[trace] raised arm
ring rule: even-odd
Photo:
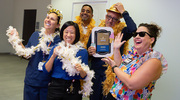
[[[146,86],[152,81],[157,80],[160,76],[162,72],[162,69],[160,60],[155,58],[152,58],[148,60],[140,66],[140,68],[134,72],[131,76],[128,74],[124,72],[119,68],[118,67],[114,67],[114,69],[113,69],[117,77],[126,85],[128,89],[135,90],[141,89]],[[117,64],[114,61],[109,58],[105,59],[102,60],[108,62],[111,66],[115,66]]]
[[[118,33],[118,34],[115,38],[113,46],[113,48],[114,60],[112,60],[109,58],[104,58],[106,59],[103,58],[102,60],[108,63],[111,67],[116,66],[120,66],[121,62],[122,64],[122,59],[120,51],[119,47],[120,48],[126,41],[121,41],[123,36],[123,34],[122,33]]]
[[[84,69],[83,69],[81,65],[84,63],[86,65],[88,65],[88,53],[86,49],[82,49],[78,51],[80,52],[77,53],[77,57],[80,57],[81,61],[82,59],[82,64],[76,64],[75,66],[76,70],[80,72],[80,74],[81,78],[85,78],[85,77],[87,74]]]
[[[132,36],[132,32],[135,32],[137,28],[135,23],[132,18],[131,18],[129,14],[125,9],[122,3],[120,2],[118,3],[116,3],[115,6],[121,14],[124,19],[127,26],[122,30],[122,32],[124,35],[123,39],[121,40],[126,40],[126,41],[130,39]]]
[[[45,67],[48,73],[49,72],[51,71],[53,66],[54,60],[55,59],[57,55],[56,54],[56,50],[58,50],[62,47],[59,46],[57,47],[54,48],[54,50],[53,48],[51,52],[54,52],[49,54],[51,55],[48,56],[52,56],[50,58],[45,65]]]
[[[127,41],[121,41],[123,36],[123,35],[124,34],[120,33],[115,37],[113,49],[114,56],[114,60],[117,66],[121,66],[120,65],[122,61],[121,53],[120,52],[120,47]],[[113,66],[112,65],[112,67],[113,67]]]
[[[115,69],[114,67],[114,71],[117,76],[129,89],[134,90],[140,89],[148,85],[151,81],[156,80],[160,77],[162,70],[161,64],[160,60],[159,60],[155,58],[150,58],[152,59],[147,60],[144,64],[140,66],[140,68],[134,72],[131,76],[127,74],[120,69],[116,67]]]

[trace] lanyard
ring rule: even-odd
[[[45,62],[45,52],[43,52],[43,62]],[[52,41],[48,44],[48,48],[50,46]]]

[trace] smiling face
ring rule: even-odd
[[[93,16],[91,8],[89,6],[85,6],[81,9],[80,16],[81,17],[83,21],[87,21],[91,20],[91,19]]]
[[[154,41],[154,37],[151,37],[147,34],[146,33],[144,37],[140,37],[139,34],[137,36],[133,38],[134,42],[134,46],[137,50],[138,54],[141,54],[147,51],[147,49],[148,51]],[[147,28],[143,26],[140,26],[137,30],[136,32],[145,32],[149,33]]]
[[[58,17],[55,13],[52,13],[48,14],[44,21],[44,27],[45,29],[54,33],[56,28],[59,28],[60,24],[58,24]]]
[[[76,34],[75,33],[76,31],[74,26],[68,26],[63,32],[63,39],[66,43],[73,44],[74,40],[75,42]]]

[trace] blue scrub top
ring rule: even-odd
[[[25,81],[24,79],[25,84],[33,86],[43,87],[47,87],[49,82],[50,82],[51,78],[50,76],[44,73],[42,72],[44,71],[40,71],[39,72],[38,67],[39,62],[42,62],[43,58],[43,52],[40,50],[38,53],[36,50],[35,55],[31,55],[33,56],[31,57],[27,67],[26,70]],[[39,32],[34,32],[31,36],[26,46],[25,47],[37,46],[39,43]],[[57,35],[54,39],[54,40],[55,41],[51,42],[50,47],[52,48],[53,46],[61,41],[59,35]],[[45,55],[44,58],[45,61],[48,57],[48,55]],[[49,43],[46,44],[49,45]]]
[[[62,62],[56,57],[54,61],[52,70],[49,72],[48,73],[45,67],[45,65],[52,55],[54,50],[54,48],[58,45],[55,45],[50,52],[49,56],[46,62],[43,66],[43,70],[47,75],[50,74],[52,74],[50,75],[54,78],[57,78],[66,80],[79,79],[84,79],[80,77],[82,76],[76,74],[75,76],[69,76],[67,72],[66,71],[62,69]],[[77,52],[76,57],[80,57],[80,58],[85,65],[88,65],[88,54],[87,50],[83,48],[84,49],[81,49]]]

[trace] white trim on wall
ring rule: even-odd
[[[89,5],[96,4],[106,4],[108,2],[106,1],[91,1],[87,2],[73,2],[72,5],[72,13],[71,16],[72,14],[71,19],[72,21],[74,17],[73,15],[74,13],[74,9],[75,5],[79,4],[83,4],[81,5],[86,4],[91,4]]]
[[[84,4],[88,4],[92,6],[93,10],[93,16],[94,14],[93,18],[96,22],[96,26],[98,26],[100,22],[100,19],[104,19],[105,17],[105,10],[106,12],[105,8],[106,10],[105,6],[107,6],[107,1],[90,1],[88,2],[73,2],[72,5],[72,9],[71,20],[76,20],[75,17],[79,15],[81,10],[82,5]]]

